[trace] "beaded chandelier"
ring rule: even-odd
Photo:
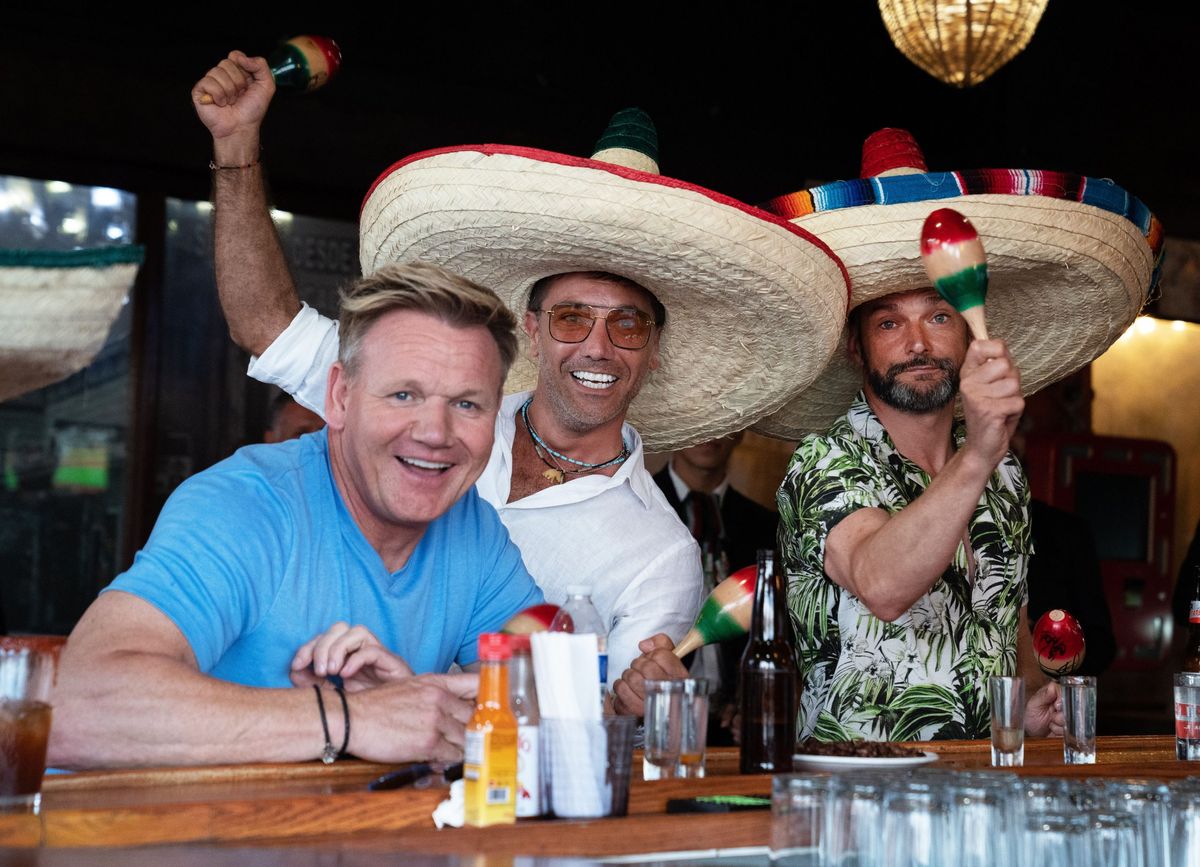
[[[971,87],[983,81],[1024,49],[1035,31],[1048,0],[887,0],[878,0],[881,14],[892,41],[902,54],[924,71],[944,82],[960,88]]]

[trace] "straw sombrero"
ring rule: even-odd
[[[1076,371],[1103,353],[1128,328],[1144,305],[1157,274],[1163,238],[1162,226],[1140,201],[1110,181],[1059,172],[1023,170],[928,172],[916,142],[904,130],[881,130],[864,144],[863,179],[831,183],[772,200],[764,207],[815,234],[842,258],[852,278],[851,308],[884,295],[931,285],[920,260],[919,239],[924,218],[935,208],[951,207],[969,218],[979,234],[988,258],[989,287],[986,304],[989,335],[1005,339],[1021,373],[1023,390],[1027,395]],[[845,413],[862,383],[862,374],[848,359],[845,333],[828,367],[810,387],[753,427],[760,433],[791,440],[824,429]]]
[[[363,274],[391,262],[421,260],[438,264],[496,291],[518,316],[523,315],[531,285],[540,278],[566,272],[607,271],[632,279],[654,293],[668,311],[660,346],[662,366],[648,377],[628,413],[650,452],[672,450],[742,429],[779,407],[823,369],[843,329],[849,289],[844,267],[822,242],[788,221],[722,195],[657,173],[655,133],[644,112],[618,112],[591,160],[521,147],[490,145],[456,147],[419,153],[388,168],[368,193],[360,216],[360,255]],[[522,352],[505,385],[509,392],[534,387],[537,369]]]
[[[143,255],[143,247],[129,245],[69,251],[0,250],[0,374],[0,402],[60,380],[90,364],[104,342],[134,280]]]

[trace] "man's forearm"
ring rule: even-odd
[[[213,173],[215,269],[219,298],[233,340],[248,352],[259,356],[287,326],[301,307],[270,213],[266,196],[263,167],[259,161],[257,138],[244,138],[236,141],[214,141],[214,159],[217,165],[245,168],[217,168]]]
[[[69,646],[55,691],[54,716],[48,760],[50,765],[70,768],[241,763],[260,761],[305,761],[319,756],[325,742],[313,691],[308,689],[257,689],[224,682],[200,674],[187,664],[165,656],[127,651],[102,654],[89,659],[71,659]],[[336,702],[327,708],[331,735],[340,743],[342,716]]]
[[[827,571],[834,580],[851,590],[881,619],[892,620],[904,613],[935,583],[951,562],[967,528],[990,474],[960,451],[942,469],[923,493],[898,513],[884,516],[879,510],[869,510],[879,516],[874,522],[862,521],[858,527],[851,527],[835,541],[832,533],[826,556]]]

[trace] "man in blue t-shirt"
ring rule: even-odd
[[[474,674],[442,675],[451,664],[473,665],[479,633],[497,630],[517,611],[542,599],[495,511],[472,488],[489,458],[504,379],[516,351],[513,317],[494,294],[432,265],[389,266],[357,282],[342,299],[340,356],[329,372],[326,430],[282,445],[251,446],[183,483],[167,503],[146,546],[81,618],[61,659],[49,761],[67,767],[285,761],[335,757],[341,750],[375,761],[459,758],[476,683]]]

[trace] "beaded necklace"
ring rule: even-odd
[[[528,408],[532,401],[532,396],[519,409],[525,427],[535,446],[535,452],[548,468],[542,475],[554,484],[563,484],[566,475],[581,475],[622,463],[630,456],[629,445],[623,441],[622,451],[612,459],[598,463],[590,463],[574,459],[555,450],[546,443],[535,430],[528,417]],[[557,460],[566,461],[576,467],[563,467]]]

